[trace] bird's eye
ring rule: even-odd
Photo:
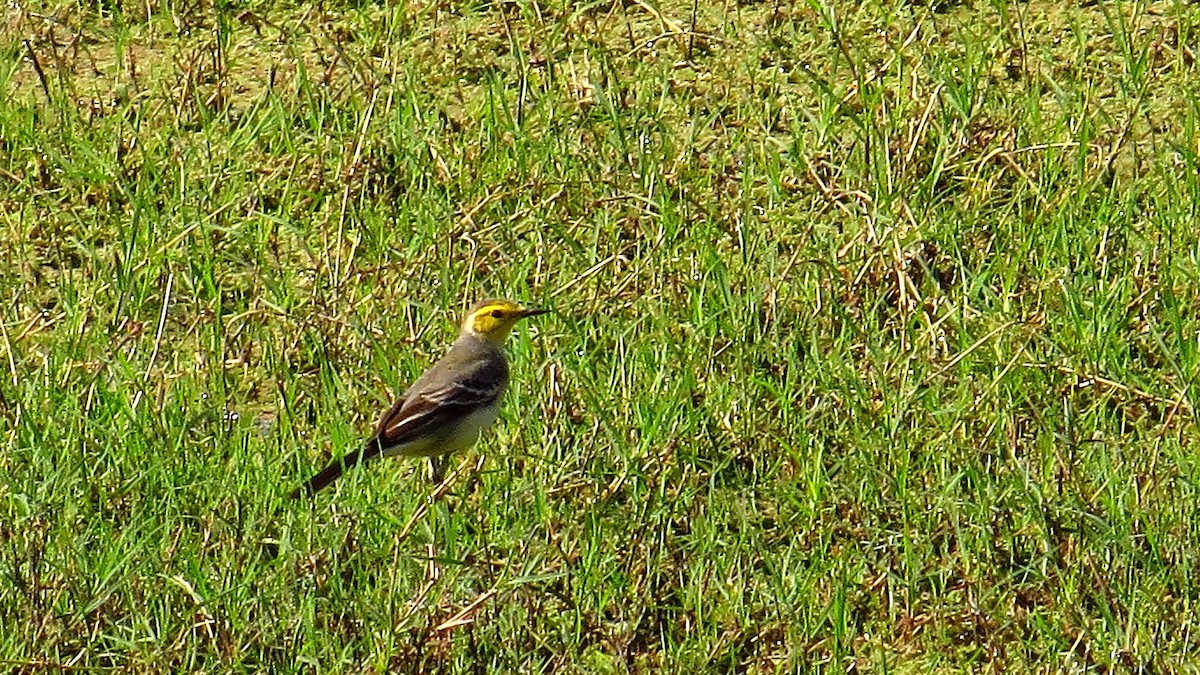
[[[491,312],[491,316],[498,319],[502,318],[503,314],[502,310],[496,309]]]

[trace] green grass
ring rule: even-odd
[[[0,21],[0,619],[0,664],[10,669],[254,672],[1185,672],[1200,658],[1200,467],[1196,405],[1200,172],[1199,9],[1185,3],[590,3],[507,3],[10,5]],[[433,502],[419,461],[388,461],[356,471],[309,504],[285,496],[327,458],[360,444],[384,406],[445,348],[462,308],[487,294],[555,308],[510,339],[514,381],[501,422],[467,454],[449,496]]]

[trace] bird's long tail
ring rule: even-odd
[[[376,439],[372,439],[363,448],[349,453],[340,459],[333,460],[319,472],[293,491],[289,496],[293,499],[297,499],[303,496],[312,496],[330,484],[348,470],[381,454],[382,450]]]

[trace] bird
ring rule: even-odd
[[[314,495],[353,467],[382,456],[410,456],[429,457],[434,464],[434,479],[440,481],[440,460],[453,452],[465,449],[475,443],[483,430],[496,420],[509,378],[509,369],[503,346],[512,328],[522,319],[547,313],[548,309],[528,308],[507,299],[489,298],[476,303],[467,313],[461,324],[459,336],[442,358],[422,374],[380,418],[373,436],[360,448],[334,460],[290,494],[293,499]]]

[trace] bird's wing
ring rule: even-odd
[[[378,447],[381,451],[410,442],[434,430],[448,425],[475,410],[494,404],[503,393],[507,377],[507,365],[502,361],[484,358],[470,360],[464,368],[454,367],[458,374],[448,383],[432,370],[409,390],[404,398],[382,417],[373,440],[367,445]],[[425,382],[436,382],[441,379],[443,384],[430,386]],[[434,367],[439,370],[443,362]]]

